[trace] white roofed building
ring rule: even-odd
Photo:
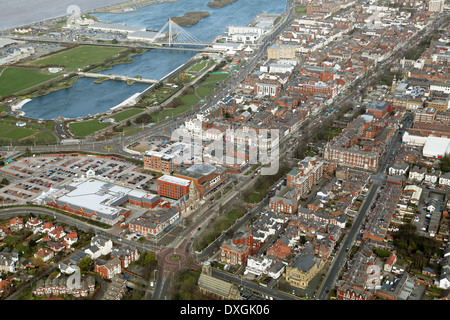
[[[160,197],[145,191],[137,190],[97,179],[89,176],[86,178],[82,178],[65,186],[52,189],[38,197],[35,201],[53,207],[104,222],[109,224],[113,224],[130,215],[130,209],[121,206],[127,202],[141,207],[154,208],[160,201]]]

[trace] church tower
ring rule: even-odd
[[[198,207],[200,198],[200,194],[193,181],[191,181],[189,188],[189,209],[192,210],[196,210]]]
[[[210,261],[205,261],[202,266],[202,273],[207,275],[212,276],[212,269]]]
[[[396,92],[395,91],[397,84],[396,76],[395,74],[392,82],[391,91],[392,94]]]

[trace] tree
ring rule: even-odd
[[[155,255],[151,252],[147,252],[145,256],[145,260],[144,260],[146,264],[156,265],[157,261]]]
[[[153,122],[152,116],[151,115],[146,113],[141,115],[135,119],[135,123],[140,124],[144,123],[145,124],[149,124],[147,123]]]
[[[445,172],[449,172],[450,170],[450,156],[446,156],[439,160],[441,161],[440,166],[441,171]]]
[[[93,262],[91,258],[89,257],[85,257],[81,259],[79,264],[78,265],[82,273],[86,273],[93,270]]]
[[[9,185],[9,181],[5,176],[0,182],[0,184],[5,185]]]

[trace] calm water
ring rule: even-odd
[[[150,50],[141,55],[133,56],[134,63],[121,64],[115,65],[110,69],[106,69],[97,73],[107,74],[111,73],[116,75],[120,75],[132,77],[139,75],[146,79],[160,79],[162,78],[188,60],[198,52],[193,51],[173,50],[166,50],[163,49],[159,50]]]
[[[144,26],[149,30],[160,30],[171,16],[181,16],[190,11],[209,11],[210,15],[195,25],[185,29],[201,41],[210,42],[218,35],[225,33],[227,25],[246,25],[259,14],[264,11],[271,14],[281,14],[285,12],[286,0],[239,0],[223,8],[218,9],[210,8],[206,5],[207,0],[180,0],[180,1],[147,7],[138,11],[118,14],[102,13],[95,14],[99,19],[106,22],[119,23],[135,26]],[[38,97],[26,104],[22,108],[26,115],[34,118],[51,119],[61,116],[69,118],[104,112],[125,100],[135,93],[140,92],[149,85],[135,84],[129,87],[125,82],[113,81],[106,81],[101,84],[93,83],[95,79],[81,78],[71,88],[50,93],[44,96]],[[106,74],[110,73],[128,76],[140,75],[149,79],[160,79],[190,59],[196,53],[188,51],[150,50],[142,55],[135,56],[133,63],[117,65],[100,73]]]
[[[183,16],[186,12],[195,11],[209,11],[210,15],[191,27],[184,28],[190,33],[202,41],[209,42],[213,40],[216,36],[225,32],[227,25],[246,25],[258,15],[264,11],[271,14],[281,14],[285,12],[286,6],[286,0],[239,0],[222,8],[211,8],[206,5],[211,0],[179,0],[179,1],[152,6],[144,8],[138,11],[118,14],[105,13],[101,13],[94,15],[104,22],[122,23],[135,26],[145,27],[149,30],[159,31],[171,16]]]
[[[26,116],[45,119],[52,119],[58,117],[74,118],[107,111],[135,93],[143,91],[149,85],[136,83],[131,86],[122,81],[106,81],[99,84],[93,82],[97,79],[89,78],[80,78],[71,88],[55,91],[48,94],[33,99],[22,107],[22,111],[24,111]]]

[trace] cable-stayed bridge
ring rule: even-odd
[[[150,42],[152,44],[173,47],[188,47],[192,46],[199,47],[203,47],[211,45],[211,43],[205,43],[201,41],[193,35],[188,32],[178,25],[173,21],[169,18],[165,24],[159,31],[156,35]]]

